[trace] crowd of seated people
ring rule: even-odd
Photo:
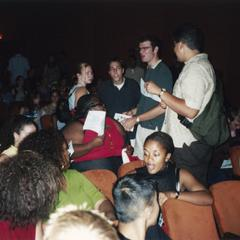
[[[42,79],[35,83],[29,83],[27,78],[17,77],[13,86],[1,86],[1,102],[5,104],[6,110],[0,120],[0,225],[1,239],[55,239],[68,239],[72,237],[94,239],[122,239],[131,240],[170,239],[161,227],[165,224],[161,213],[161,209],[168,199],[175,199],[196,205],[211,206],[213,199],[207,185],[203,185],[191,172],[183,167],[177,168],[172,156],[175,149],[172,137],[166,133],[154,128],[153,133],[147,137],[142,148],[144,155],[142,160],[132,156],[132,150],[125,130],[119,122],[110,117],[104,105],[99,98],[100,93],[93,93],[89,87],[94,81],[93,67],[88,63],[80,63],[74,77],[62,75],[57,60],[51,55],[41,74]],[[131,160],[142,161],[143,167],[131,170],[127,175],[117,180],[113,188],[113,204],[83,173],[90,170],[108,169],[117,175],[120,166]],[[106,113],[104,128],[104,133],[100,135],[91,129],[83,129],[90,111],[100,111]],[[233,139],[239,135],[239,111],[237,111],[229,121]],[[114,90],[119,91],[125,82],[123,76],[123,67],[118,66],[123,82]],[[49,116],[52,122],[46,127],[41,120],[45,116]],[[86,204],[88,210],[82,210],[77,207]],[[104,217],[95,214],[95,210],[106,216]],[[115,78],[116,68],[110,77]],[[134,115],[137,124],[141,121]],[[149,51],[145,46],[141,51]],[[75,205],[72,209],[67,205]],[[69,208],[66,212],[62,208]],[[127,158],[123,159],[124,152]],[[166,92],[162,90],[160,95]]]

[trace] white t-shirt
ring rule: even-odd
[[[204,53],[198,54],[185,63],[185,65],[176,82],[173,89],[173,95],[179,98],[184,99],[187,106],[191,108],[199,110],[198,116],[202,112],[209,101],[212,95],[215,88],[215,74],[213,68],[211,64],[208,60],[208,55]],[[185,142],[188,146],[196,140],[188,129],[183,125],[179,121],[177,113],[167,107],[164,123],[162,129],[162,130],[170,135],[173,139],[175,147],[181,148]],[[188,119],[190,121],[194,120]]]

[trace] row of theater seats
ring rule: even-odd
[[[165,202],[162,211],[165,223],[165,229],[172,240],[212,240],[219,239],[225,236],[225,239],[240,239],[236,236],[240,236],[240,223],[239,219],[240,215],[240,181],[236,180],[234,181],[226,181],[215,184],[210,187],[210,190],[213,196],[214,202],[213,206],[200,206],[175,199],[171,199]],[[112,195],[112,188],[114,183],[117,179],[116,175],[110,171],[106,170],[90,170],[82,173],[91,181],[113,202]],[[119,170],[118,177],[123,176],[131,170],[142,165],[142,161],[135,161],[122,165]]]

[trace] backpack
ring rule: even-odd
[[[182,124],[188,128],[196,139],[207,144],[211,146],[216,146],[220,145],[226,141],[230,137],[230,133],[225,113],[225,110],[223,102],[223,98],[221,82],[218,80],[216,80],[216,86],[212,96],[210,100],[201,114],[191,122],[183,116],[179,115],[178,114],[178,118]]]

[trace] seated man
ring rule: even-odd
[[[115,185],[113,190],[113,194],[116,213],[117,217],[119,221],[118,228],[119,236],[121,240],[126,240],[163,239],[169,239],[157,224],[157,220],[159,215],[159,210],[158,197],[155,186],[148,181],[144,179],[139,178],[139,176],[135,174],[131,174],[119,179]]]

